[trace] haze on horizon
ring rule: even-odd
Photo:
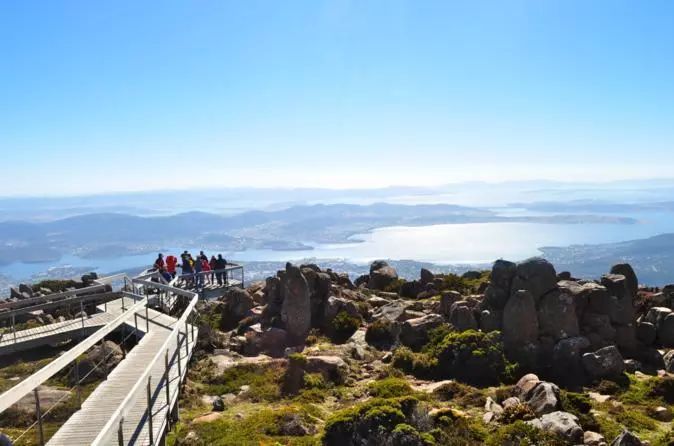
[[[410,1],[182,2],[73,2],[5,2],[0,5],[0,50],[2,54],[0,116],[0,151],[3,155],[2,196],[84,194],[118,191],[244,186],[366,188],[394,185],[435,185],[474,180],[497,181],[542,179],[572,181],[605,181],[669,176],[674,166],[674,77],[674,4],[664,0],[642,3],[622,1],[526,1],[480,2]]]

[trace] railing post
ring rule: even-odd
[[[165,361],[165,372],[164,376],[166,389],[167,413],[167,430],[170,430],[171,419],[170,418],[171,411],[170,388],[170,374],[168,354],[168,348],[165,352],[164,363]]]
[[[121,300],[121,307],[123,313],[125,310],[125,306],[124,293],[122,293]],[[126,279],[125,280],[126,282]]]
[[[177,348],[176,350],[178,367],[179,377],[178,381],[180,384],[180,381],[182,377],[181,365],[180,350],[181,344],[180,337],[180,333],[178,330],[177,337]]]
[[[138,315],[135,311],[134,313],[134,320],[135,332],[136,340],[140,339],[139,338],[138,325],[137,317]]]
[[[84,301],[80,300],[80,307],[81,325],[81,330],[82,338],[84,338],[84,309],[83,302]]]
[[[149,301],[146,301],[145,307],[146,317],[146,333],[149,333]]]
[[[44,434],[43,429],[41,409],[40,405],[38,388],[34,388],[34,393],[36,409],[37,422],[38,426],[38,437],[40,446],[44,446]]]
[[[119,422],[118,433],[118,444],[119,446],[123,446],[124,444],[123,425],[124,419],[125,418],[121,417]]]
[[[189,362],[189,342],[187,328],[186,326],[185,339],[185,347],[186,359],[185,368],[187,372],[187,365]]]
[[[103,358],[102,364],[103,366],[104,374],[106,380],[108,377],[109,372],[107,362],[107,357],[105,339],[104,337],[101,341],[101,347]]]
[[[11,324],[12,322],[12,326],[13,338],[15,344],[17,342],[16,337],[15,316],[14,313],[12,316]]]
[[[147,387],[147,413],[148,425],[149,439],[150,445],[154,445],[153,436],[152,413],[152,401],[151,380],[151,376],[148,376]]]
[[[82,404],[82,400],[81,389],[79,365],[80,361],[78,357],[75,362],[75,370],[76,388],[78,407],[79,408],[81,409]]]
[[[125,331],[126,331],[125,327],[126,323],[122,323],[121,325],[122,339],[120,343],[120,347],[122,351],[123,357],[123,359],[126,359],[126,349],[125,345],[126,339]]]
[[[188,341],[189,343],[189,328],[188,319],[186,316],[185,321],[185,334]]]

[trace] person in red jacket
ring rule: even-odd
[[[177,263],[178,261],[176,257],[172,255],[168,255],[166,258],[166,269],[169,274],[170,274],[172,278],[175,278],[176,274]]]
[[[212,283],[211,276],[210,271],[211,273],[211,268],[208,259],[204,256],[199,259],[202,265],[203,276],[204,276],[209,284]]]

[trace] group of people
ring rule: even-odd
[[[189,284],[198,287],[203,287],[205,283],[212,284],[217,282],[218,286],[227,285],[227,260],[220,254],[213,256],[209,259],[202,250],[195,259],[186,249],[180,256],[181,264],[174,255],[169,255],[164,258],[163,254],[159,253],[157,258],[154,263],[153,268],[159,272],[168,282],[177,276],[177,268],[181,269],[181,277]]]

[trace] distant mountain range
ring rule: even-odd
[[[153,252],[164,247],[187,246],[215,247],[229,251],[252,249],[292,250],[311,249],[311,243],[340,243],[352,241],[351,236],[385,226],[416,226],[438,224],[500,222],[577,223],[600,223],[633,224],[636,220],[624,217],[585,214],[503,217],[490,210],[445,204],[410,205],[377,203],[368,205],[341,204],[293,206],[285,209],[270,211],[251,211],[230,215],[219,215],[201,212],[192,212],[166,216],[139,216],[116,213],[97,213],[44,222],[10,221],[0,222],[0,263],[54,261],[66,252],[80,256],[96,258]]]

